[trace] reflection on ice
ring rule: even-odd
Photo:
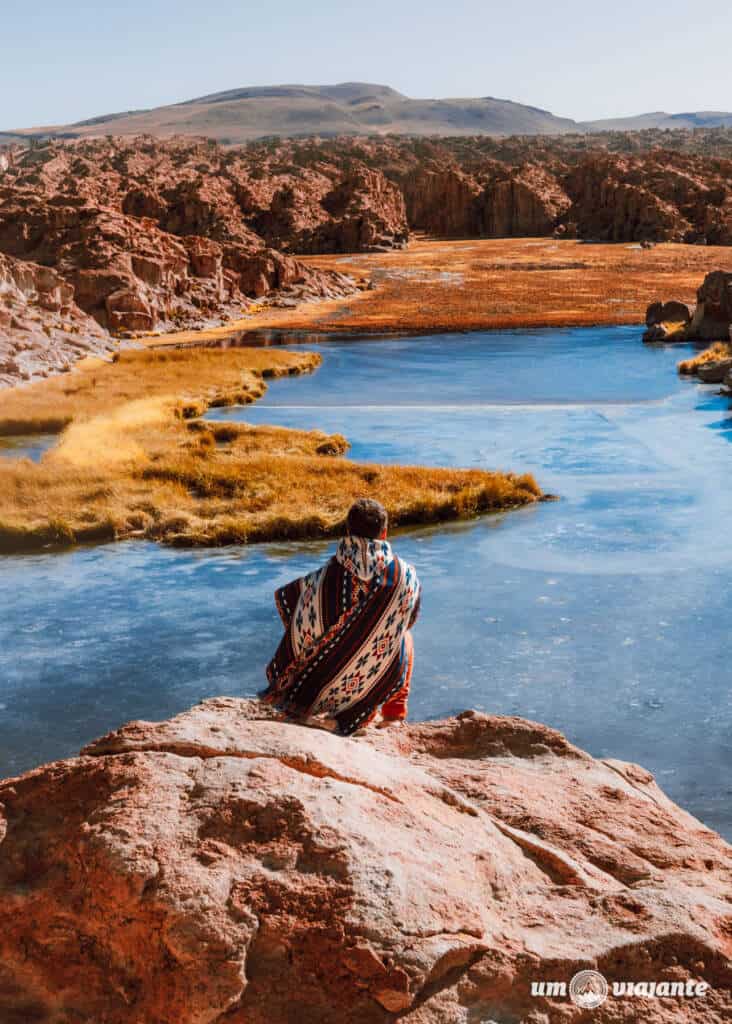
[[[718,431],[698,428],[718,425],[730,402],[673,373],[680,349],[650,349],[639,346],[637,329],[616,328],[484,335],[324,346],[324,369],[304,382],[277,381],[261,404],[241,410],[214,410],[210,416],[345,433],[353,445],[349,456],[355,460],[476,466],[534,472],[545,489],[562,495],[562,506],[528,510],[484,543],[484,557],[520,567],[572,573],[659,573],[731,562],[732,548],[721,552],[699,538],[732,514],[732,493],[719,476],[725,453]],[[372,391],[377,382],[394,381],[394,404],[377,403]],[[462,387],[464,401],[442,402],[445,393],[456,400]]]

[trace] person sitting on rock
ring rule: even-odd
[[[259,695],[290,719],[349,735],[373,721],[381,710],[381,724],[388,725],[405,720],[414,658],[412,629],[419,612],[422,589],[414,568],[394,554],[387,538],[388,514],[379,502],[361,498],[351,507],[347,519],[347,534],[340,540],[335,554],[323,567],[276,590],[275,601],[286,631],[267,669],[268,688]]]

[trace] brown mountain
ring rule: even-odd
[[[577,124],[570,119],[558,117],[545,110],[495,98],[412,99],[386,86],[364,83],[344,83],[331,86],[288,85],[234,89],[159,108],[104,115],[70,125],[38,128],[6,134],[37,135],[61,134],[73,138],[91,137],[109,134],[122,135],[151,134],[161,138],[182,134],[207,136],[227,145],[274,135],[293,137],[312,135],[368,135],[389,133],[438,136],[561,133],[577,130]]]
[[[288,137],[392,134],[450,137],[464,136],[557,135],[573,133],[732,127],[732,112],[703,111],[672,114],[661,111],[626,117],[580,122],[555,115],[544,109],[493,97],[413,99],[385,85],[349,82],[325,86],[283,85],[238,88],[156,108],[110,113],[70,124],[0,131],[0,144],[20,141],[25,137],[58,135],[69,138],[148,134],[163,138],[181,134],[209,137],[227,145],[274,136]]]
[[[732,127],[732,113],[717,111],[701,111],[671,114],[661,111],[626,117],[596,120],[583,123],[582,128],[593,132],[616,131],[635,131],[651,129],[669,130]]]

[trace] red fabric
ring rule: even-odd
[[[412,633],[408,630],[404,636],[407,662],[405,682],[393,697],[382,706],[382,718],[386,721],[396,721],[405,720],[407,716],[409,691],[414,665],[414,643]]]

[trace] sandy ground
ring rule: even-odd
[[[406,250],[386,253],[303,257],[311,265],[344,271],[372,283],[373,287],[344,300],[306,304],[294,310],[256,308],[243,319],[212,330],[177,332],[153,340],[176,343],[226,336],[233,329],[273,329],[333,332],[424,331],[640,323],[651,300],[676,298],[693,304],[696,291],[709,269],[732,269],[732,248],[661,244],[647,251],[631,244],[594,244],[546,239],[433,240],[417,236]]]

